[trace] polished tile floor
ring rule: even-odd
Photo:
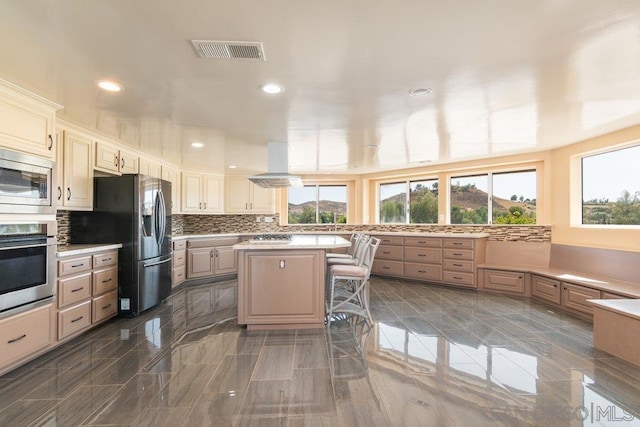
[[[592,348],[592,325],[529,300],[397,280],[372,278],[371,294],[375,324],[371,327],[352,318],[336,319],[329,330],[249,332],[235,324],[235,282],[181,289],[168,303],[137,318],[114,320],[0,378],[0,426],[69,426],[86,425],[195,426],[255,425],[264,426],[497,426],[538,425],[561,426],[600,425],[640,425],[640,369]]]

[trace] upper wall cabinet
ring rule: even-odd
[[[44,157],[56,161],[55,121],[55,113],[61,106],[22,89],[10,83],[0,80],[0,145],[7,148]]]
[[[158,178],[162,178],[162,171],[161,164],[148,160],[143,157],[139,157],[139,173],[142,174]]]
[[[182,172],[182,188],[181,186],[182,195],[181,211],[184,213],[200,213],[204,214],[215,213],[222,213],[223,176],[215,175]]]
[[[93,175],[92,152],[93,144],[91,138],[68,130],[63,131],[57,130],[58,141],[63,141],[59,148],[57,195],[57,207],[73,210],[91,210],[93,205]]]
[[[225,179],[225,213],[259,213],[270,214],[274,212],[275,201],[275,191],[271,189],[259,187],[248,180],[246,176],[230,176]]]
[[[99,141],[95,142],[95,169],[106,172],[117,174],[133,174],[138,173],[139,169],[138,163],[139,159],[137,155],[127,151]]]
[[[180,174],[179,170],[162,164],[161,169],[161,179],[171,182],[172,186],[172,197],[171,210],[172,214],[175,214],[181,212],[181,203],[180,197],[181,191]]]

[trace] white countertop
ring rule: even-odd
[[[593,299],[589,300],[595,307],[628,316],[636,319],[640,319],[640,299]]]
[[[121,248],[123,244],[69,244],[67,245],[59,245],[57,248],[57,258],[93,253],[108,250]]]
[[[349,241],[339,236],[333,235],[315,235],[293,234],[291,240],[273,241],[256,241],[258,242],[247,241],[236,244],[233,247],[234,250],[263,250],[284,249],[288,250],[293,249],[329,249],[350,247],[351,245]]]
[[[353,232],[365,233],[370,235],[393,236],[435,237],[464,238],[483,238],[491,236],[487,233],[461,233],[439,232],[412,232],[408,231],[404,232],[368,231],[324,231],[274,232],[270,232],[265,232],[224,233],[200,234],[187,234],[172,236],[173,240],[195,239],[204,238],[226,238],[233,237],[250,236],[268,234],[289,234],[294,236],[299,235],[327,235],[331,236],[338,235],[349,235]]]

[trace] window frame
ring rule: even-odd
[[[439,178],[437,177],[428,176],[424,177],[416,177],[411,179],[401,180],[392,180],[384,182],[377,182],[377,191],[376,198],[377,202],[376,211],[376,224],[391,224],[414,225],[436,225],[440,222],[428,223],[418,223],[411,222],[410,205],[411,207],[411,184],[415,182],[433,181],[438,184],[438,205],[439,207],[440,195],[440,191]],[[405,207],[404,205],[405,222],[381,222],[380,208],[381,206],[381,187],[384,185],[392,185],[394,184],[404,184],[405,188]]]
[[[350,202],[349,197],[350,185],[347,183],[319,183],[303,183],[303,187],[315,187],[315,223],[295,223],[291,224],[288,220],[289,216],[289,188],[286,192],[286,208],[287,224],[295,226],[326,225],[349,224],[349,204]],[[335,222],[323,223],[319,222],[320,216],[319,205],[320,187],[344,187],[346,192],[346,197],[345,204],[346,202],[345,217],[345,223]]]

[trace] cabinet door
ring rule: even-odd
[[[202,184],[202,175],[187,173],[182,173],[182,186],[181,190],[182,194],[182,201],[181,208],[182,212],[200,212],[202,208],[202,203],[201,194],[203,185]]]
[[[249,206],[250,190],[249,184],[253,185],[248,181],[246,177],[227,177],[225,180],[225,212],[230,213],[244,213],[249,212],[250,208]]]
[[[171,212],[175,214],[181,212],[180,207],[180,197],[181,191],[180,175],[179,171],[173,168],[163,165],[161,167],[161,175],[162,179],[171,182],[172,186],[172,193]]]
[[[213,276],[214,272],[214,265],[213,261],[214,257],[214,248],[201,248],[197,249],[187,249],[187,278],[192,278]]]
[[[90,139],[65,131],[64,134],[64,145],[62,203],[66,207],[70,208],[91,209],[93,204],[93,170],[91,162],[92,142]]]
[[[221,213],[222,211],[223,182],[222,177],[216,176],[204,175],[203,178],[204,185],[203,202],[203,211],[209,213]]]
[[[138,166],[139,159],[137,155],[131,152],[124,150],[119,150],[119,156],[120,160],[119,171],[123,174],[133,174],[138,173],[139,169],[139,164]]]
[[[256,213],[264,213],[269,214],[274,212],[274,206],[275,192],[273,189],[265,188],[260,187],[253,183],[249,182],[250,194],[250,206],[251,212]]]
[[[519,294],[525,294],[525,274],[521,272],[494,270],[484,270],[484,283],[483,288],[485,289],[504,292],[509,292]]]
[[[0,372],[5,367],[17,362],[38,351],[47,347],[52,344],[53,340],[51,333],[51,316],[52,304],[24,312],[7,318],[0,321]]]
[[[593,313],[593,305],[586,300],[593,299],[600,299],[600,291],[594,289],[567,283],[562,283],[562,296],[561,298],[563,307],[573,310],[592,315]]]
[[[549,301],[556,304],[560,304],[560,282],[556,280],[536,275],[531,275],[531,288],[532,296]]]
[[[98,141],[95,144],[95,149],[96,153],[95,160],[95,165],[96,169],[117,173],[119,170],[120,161],[119,154],[119,150],[116,148]]]
[[[158,178],[162,177],[161,165],[160,164],[146,159],[140,156],[139,161],[139,170],[138,168],[140,174],[146,175]]]
[[[237,272],[236,254],[232,246],[227,246],[223,247],[215,247],[215,274],[218,275],[228,274]]]

